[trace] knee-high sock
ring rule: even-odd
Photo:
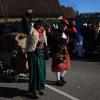
[[[62,71],[60,75],[60,77],[64,77],[64,76],[66,72],[67,71]]]
[[[60,76],[61,72],[55,72],[57,80],[60,80]]]

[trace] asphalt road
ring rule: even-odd
[[[45,95],[40,97],[39,100],[100,100],[100,60],[98,61],[80,60],[79,59],[73,60],[71,62],[71,66],[70,70],[68,70],[65,76],[65,78],[67,82],[64,86],[60,87],[59,87],[55,85],[55,80],[56,82],[55,76],[53,72],[51,72],[51,59],[50,59],[46,62],[47,64],[47,78],[46,76],[47,82],[45,91]],[[33,100],[33,98],[29,98],[28,95],[28,78],[20,78],[18,82],[17,83],[13,82],[10,80],[9,79],[7,80],[4,78],[3,77],[0,81],[0,100]]]

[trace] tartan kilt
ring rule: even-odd
[[[66,59],[65,60],[67,61],[63,62],[59,62],[57,59],[56,55],[55,54],[52,58],[52,71],[55,72],[60,72],[66,70],[68,70],[70,67],[71,61],[70,60],[70,56],[68,55],[66,55]]]

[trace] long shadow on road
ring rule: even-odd
[[[55,81],[52,81],[46,80],[46,84],[51,85],[56,85]]]
[[[0,87],[0,97],[11,98],[18,96],[25,97],[27,97],[27,91],[23,90],[20,90],[16,88],[2,87]]]
[[[15,97],[25,98],[31,100],[35,99],[37,98],[33,96],[31,92],[30,94],[30,92],[25,90],[21,90],[17,88],[5,87],[0,87],[0,97],[6,98],[10,98],[13,99]]]

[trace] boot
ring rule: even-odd
[[[65,85],[66,81],[64,79],[64,77],[60,77],[60,79]]]
[[[57,80],[56,83],[57,86],[63,86],[64,84],[61,80]]]

